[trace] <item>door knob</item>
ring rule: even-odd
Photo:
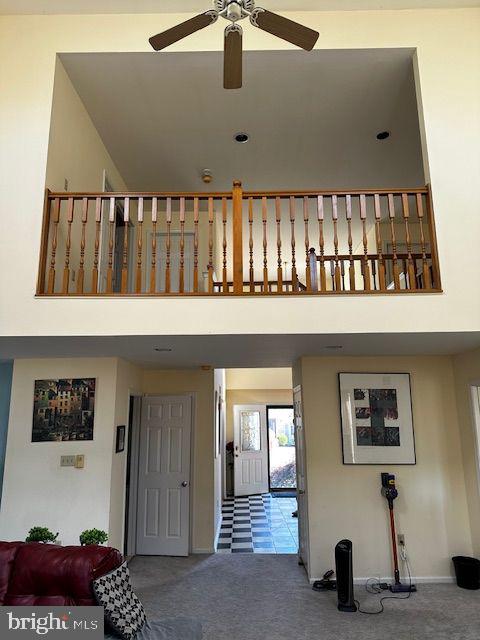
[[[187,481],[183,481],[181,484],[182,487],[186,487],[188,486],[188,482]]]

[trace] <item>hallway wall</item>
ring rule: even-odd
[[[450,580],[453,572],[451,560],[452,555],[472,555],[472,543],[455,394],[455,384],[452,358],[444,356],[414,357],[390,357],[370,357],[302,358],[294,369],[294,385],[302,384],[305,431],[307,450],[311,577],[317,578],[334,565],[333,553],[335,544],[342,538],[350,538],[354,545],[354,573],[357,578],[376,576],[388,577],[392,575],[387,503],[380,495],[380,473],[386,471],[396,474],[399,496],[395,503],[398,532],[405,534],[413,575],[430,580]],[[406,372],[410,372],[417,461],[415,466],[377,465],[343,465],[338,380],[338,372]]]
[[[12,380],[13,372],[13,363],[6,362],[4,363],[0,363],[0,509],[1,507],[1,498],[3,479],[5,460],[8,426]]]

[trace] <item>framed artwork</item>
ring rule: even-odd
[[[34,387],[34,400],[32,438],[32,442],[41,442],[82,441],[93,440],[95,392],[96,382],[95,377],[85,379],[61,379],[35,380]]]
[[[410,382],[410,375],[406,373],[339,373],[339,382],[341,413],[343,464],[416,464],[416,460]]]
[[[117,426],[116,433],[116,444],[115,451],[116,453],[123,452],[125,448],[125,442],[126,426],[124,425],[119,425],[121,426]]]

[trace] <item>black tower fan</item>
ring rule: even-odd
[[[357,608],[354,601],[353,576],[352,547],[352,541],[344,539],[340,541],[335,548],[335,558],[337,582],[338,606],[338,611],[349,612],[356,612]]]

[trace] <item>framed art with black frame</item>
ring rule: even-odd
[[[416,464],[415,442],[412,410],[410,376],[408,373],[339,373],[339,386],[342,438],[343,464],[387,464],[410,465]]]
[[[117,426],[116,435],[116,446],[115,451],[116,453],[123,452],[125,448],[125,444],[126,426],[124,425],[119,425],[121,426]]]

